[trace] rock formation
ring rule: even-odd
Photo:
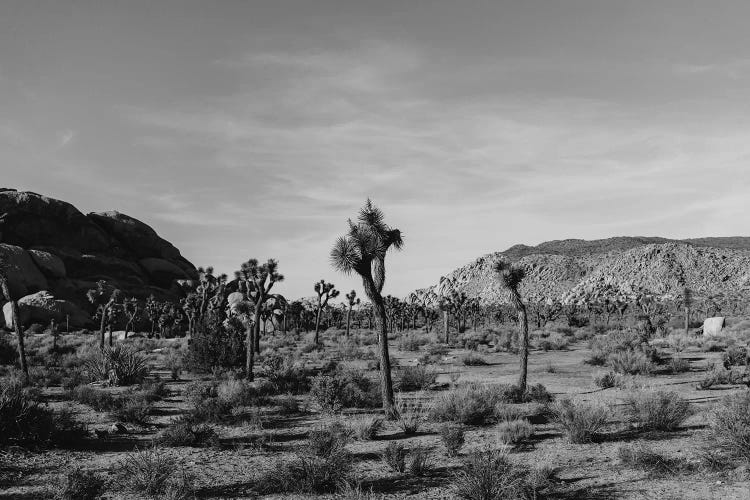
[[[75,326],[82,326],[89,321],[84,311],[90,309],[85,296],[87,290],[93,287],[97,280],[105,280],[128,296],[144,298],[152,294],[161,299],[178,299],[183,292],[176,281],[198,279],[195,267],[182,256],[177,248],[159,236],[152,228],[140,221],[124,214],[113,212],[83,214],[71,204],[30,192],[20,192],[10,189],[0,189],[0,253],[6,256],[9,264],[8,275],[11,291],[21,304],[36,304],[33,308],[29,305],[22,314],[29,314],[33,317],[59,319],[60,308],[67,308],[66,315],[75,317]],[[35,294],[41,291],[49,292],[42,295]]]

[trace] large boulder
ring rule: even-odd
[[[47,251],[35,249],[29,249],[28,252],[31,257],[38,268],[47,278],[56,279],[64,278],[66,275],[66,268],[63,260],[59,257]]]
[[[26,248],[34,246],[69,247],[86,252],[107,250],[111,245],[111,239],[105,232],[69,203],[40,195],[32,192],[20,192],[13,190],[2,190],[0,194],[0,241]]]
[[[169,260],[176,260],[181,258],[180,251],[170,243],[162,238],[148,225],[134,218],[116,211],[96,213],[89,213],[88,217],[98,225],[103,228],[123,246],[129,250],[136,258],[156,257]]]
[[[45,277],[37,267],[31,257],[23,248],[13,245],[0,243],[0,255],[5,258],[7,265],[6,272],[8,279],[10,291],[14,298],[20,297],[49,287]]]
[[[715,336],[721,334],[725,325],[725,317],[713,317],[711,318],[705,318],[703,326],[703,336]]]
[[[42,291],[20,298],[17,303],[19,320],[20,324],[25,327],[35,323],[46,325],[52,320],[61,323],[69,321],[71,327],[82,327],[89,326],[91,322],[90,316],[75,304],[64,300],[58,300],[47,291]],[[10,303],[6,303],[3,307],[3,316],[6,324],[10,329],[14,327]]]

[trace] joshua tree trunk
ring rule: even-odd
[[[511,290],[511,301],[517,312],[521,345],[519,349],[520,367],[519,381],[518,384],[521,394],[526,391],[529,348],[529,343],[528,324],[526,307],[521,300],[520,296],[516,290]]]
[[[346,319],[346,337],[348,338],[350,335],[351,311],[351,307],[347,310]]]
[[[378,342],[380,362],[381,388],[381,392],[383,403],[383,407],[386,417],[390,419],[396,418],[391,371],[391,366],[388,349],[387,325],[387,321],[385,305],[383,299],[371,278],[364,277],[363,284],[365,292],[373,304],[374,308],[376,324],[378,332]]]
[[[689,325],[690,309],[689,307],[685,307],[685,315],[684,322],[685,334],[687,335],[689,332]]]
[[[319,335],[321,316],[321,309],[320,300],[318,306],[318,307],[316,315],[315,330],[315,344],[318,345],[319,343]]]
[[[254,359],[253,337],[254,325],[247,325],[246,330],[246,376],[249,382],[254,381],[254,375],[253,371]]]
[[[109,347],[113,347],[113,335],[112,326],[110,325],[108,325],[107,330],[108,330],[109,340]]]
[[[105,329],[106,319],[107,313],[106,315],[106,310],[102,310],[101,312],[100,331],[100,349],[104,351],[105,341]]]
[[[250,345],[256,351],[254,352],[260,354],[260,321],[262,305],[262,301],[260,299],[256,304],[254,314],[253,334]]]
[[[11,310],[11,316],[17,337],[19,359],[21,368],[24,378],[24,382],[27,383],[29,379],[28,367],[26,357],[23,331],[19,321],[17,302],[12,298],[9,289],[6,278],[3,276],[0,277],[0,285],[2,289],[2,292],[9,302]]]
[[[449,317],[448,312],[447,310],[443,310],[443,320],[445,339],[445,343],[449,345]]]

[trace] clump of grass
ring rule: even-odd
[[[632,444],[618,447],[618,457],[622,464],[634,468],[647,471],[653,474],[659,475],[667,473],[673,474],[686,465],[676,460],[670,459],[643,444]]]
[[[690,371],[690,363],[687,359],[677,356],[670,359],[669,368],[672,373],[682,373]]]
[[[155,496],[164,494],[168,487],[169,482],[177,470],[177,465],[173,458],[156,447],[140,450],[128,454],[117,465],[115,471],[116,476],[115,483],[118,488],[150,496]]]
[[[468,366],[483,366],[488,364],[487,360],[483,357],[479,355],[472,352],[465,355],[461,357],[461,361],[463,365]]]
[[[515,419],[517,420],[504,421],[499,423],[496,428],[496,438],[499,443],[503,445],[510,445],[515,446],[527,439],[533,434],[533,426],[525,419]]]
[[[183,417],[174,421],[157,435],[154,440],[155,444],[170,447],[217,447],[220,445],[218,435],[212,426],[204,424],[196,424]]]
[[[351,429],[339,421],[333,421],[326,424],[312,428],[308,434],[307,445],[309,453],[318,457],[329,457],[336,453],[343,451],[346,445],[350,440],[352,436]]]
[[[608,363],[616,373],[631,375],[649,375],[654,369],[654,365],[648,357],[643,352],[634,350],[625,350],[612,353],[608,358]]]
[[[64,482],[55,495],[55,500],[94,500],[100,498],[105,488],[105,481],[100,475],[94,472],[76,468],[66,473]]]
[[[750,389],[741,393],[726,397],[716,405],[710,423],[711,433],[717,445],[732,456],[746,460],[750,460]]]
[[[441,440],[447,451],[447,456],[454,457],[458,455],[465,442],[465,430],[464,425],[448,423],[450,424],[445,424],[440,427],[440,434]]]
[[[469,455],[465,461],[462,470],[453,478],[454,492],[457,497],[466,500],[495,500],[537,498],[538,494],[549,485],[553,471],[549,467],[537,468],[529,468],[522,465],[517,465],[510,461],[507,453],[501,450],[478,451]]]
[[[600,373],[594,375],[593,380],[595,385],[603,389],[611,388],[616,387],[621,387],[622,381],[622,376],[619,374],[612,371]]]
[[[306,454],[300,455],[290,461],[278,461],[269,469],[262,474],[257,483],[258,491],[263,494],[286,493],[294,492],[299,493],[328,493],[333,492],[344,485],[351,483],[352,460],[350,454],[344,451],[339,451],[327,457],[320,457]]]
[[[378,433],[383,429],[384,421],[382,418],[375,416],[360,416],[352,419],[349,423],[355,438],[362,441],[375,439]]]
[[[324,413],[339,413],[343,408],[358,407],[370,408],[379,406],[381,402],[379,383],[375,380],[368,377],[363,373],[355,370],[338,369],[331,373],[319,375],[312,379],[312,384],[310,394]]]
[[[413,476],[421,477],[427,475],[432,469],[433,462],[430,454],[428,450],[420,446],[417,446],[409,451],[407,467],[408,472]]]
[[[432,368],[427,366],[420,365],[416,366],[408,366],[403,368],[400,372],[400,376],[396,385],[400,391],[406,391],[425,390],[431,387],[437,381],[437,372]]]
[[[409,435],[416,434],[422,424],[426,418],[427,414],[427,407],[417,399],[408,399],[399,395],[396,402],[397,420],[397,424],[405,434]]]
[[[627,414],[629,419],[639,430],[672,431],[678,428],[692,413],[689,402],[674,392],[657,391],[653,392],[631,393],[625,400]]]
[[[722,357],[722,361],[726,369],[730,369],[732,366],[747,365],[748,363],[748,351],[746,347],[742,346],[733,346],[728,348],[726,352],[723,353]]]
[[[406,459],[408,452],[401,444],[394,442],[390,442],[386,447],[382,453],[382,460],[389,468],[395,472],[402,473],[406,470]]]
[[[600,404],[596,404],[581,402],[575,402],[569,399],[564,399],[557,402],[550,407],[553,419],[562,427],[568,439],[571,443],[577,444],[591,442],[599,431],[606,425],[610,413],[608,408]]]
[[[147,401],[145,397],[138,393],[134,393],[115,400],[115,405],[110,411],[111,415],[119,421],[141,425],[146,424],[150,419],[153,405]]]

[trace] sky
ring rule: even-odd
[[[211,265],[231,275],[248,258],[277,258],[286,280],[275,289],[289,297],[311,296],[316,280],[334,281],[343,292],[362,289],[359,280],[337,274],[329,264],[329,249],[368,196],[385,211],[387,222],[404,233],[405,249],[388,257],[385,293],[404,296],[484,254],[513,246],[567,238],[593,239],[621,235],[688,237],[747,235],[750,177],[750,3],[743,1],[620,1],[270,0],[216,1],[6,0],[0,3],[0,185],[66,200],[85,212],[117,210],[146,222],[197,266]]]

